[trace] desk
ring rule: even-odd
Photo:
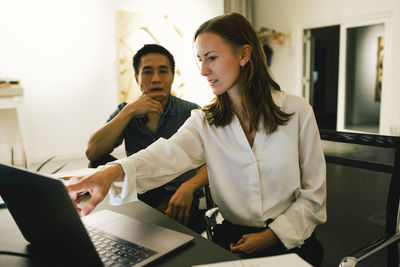
[[[239,259],[238,257],[218,246],[182,225],[144,203],[139,201],[125,204],[117,207],[108,205],[108,198],[97,206],[95,210],[108,209],[134,217],[143,222],[151,223],[159,225],[194,236],[194,240],[190,243],[183,247],[178,249],[163,257],[148,266],[176,267],[188,266]],[[27,253],[29,243],[24,239],[8,210],[4,208],[0,210],[0,250],[10,251],[22,253]],[[30,267],[34,266],[29,258],[16,256],[0,255],[0,266],[17,266]]]

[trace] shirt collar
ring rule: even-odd
[[[165,107],[164,111],[162,115],[162,117],[166,116],[167,114],[171,116],[175,116],[177,114],[176,103],[176,97],[170,94],[168,100],[168,101]]]

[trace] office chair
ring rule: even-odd
[[[218,208],[212,199],[211,193],[210,190],[209,185],[204,186],[205,191],[206,205],[207,210],[204,213],[204,217],[206,224],[206,231],[207,239],[211,240],[212,242],[213,238],[213,229],[214,227],[217,223],[216,218],[219,213]]]
[[[104,165],[109,162],[111,162],[116,160],[118,159],[114,157],[109,154],[106,154],[99,159],[95,161],[89,161],[89,163],[88,167],[91,168],[97,168],[99,166]]]
[[[327,224],[317,227],[316,232],[325,248],[326,254],[332,253],[339,245],[342,250],[348,251],[343,255],[335,255],[334,260],[329,262],[327,266],[332,266],[337,264],[341,267],[348,267],[357,265],[370,266],[399,266],[398,242],[400,238],[398,226],[399,222],[400,168],[400,137],[387,136],[368,134],[338,132],[327,130],[319,130],[324,144],[339,145],[337,150],[324,148],[327,165],[327,179],[328,197],[327,201],[328,215]],[[345,235],[337,234],[342,230],[336,229],[347,225],[349,229]],[[362,238],[369,239],[365,244]],[[358,216],[361,220],[359,222],[355,220]],[[386,248],[386,256],[382,254]],[[386,260],[386,265],[381,261]],[[342,145],[347,145],[347,154],[346,148]],[[366,155],[370,159],[365,159]]]

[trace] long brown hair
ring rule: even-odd
[[[274,102],[271,93],[271,89],[280,90],[280,87],[272,78],[268,68],[265,55],[258,37],[255,31],[246,18],[237,13],[232,13],[225,15],[221,15],[203,23],[197,30],[194,36],[194,42],[200,34],[206,32],[217,34],[234,49],[243,45],[247,44],[251,46],[251,55],[249,61],[241,70],[239,79],[242,103],[244,114],[250,121],[250,131],[257,129],[261,118],[264,120],[264,129],[266,133],[271,133],[275,131],[279,125],[284,125],[289,121],[291,114],[284,113]],[[209,125],[224,126],[230,123],[233,117],[233,112],[230,99],[226,92],[215,97],[211,104],[203,108]]]

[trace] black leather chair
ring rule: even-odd
[[[96,168],[101,165],[105,165],[106,163],[111,162],[116,160],[118,159],[109,154],[106,154],[99,159],[95,161],[89,161],[89,163],[88,167],[91,168]]]
[[[327,182],[328,196],[327,200],[328,222],[324,225],[317,227],[317,234],[325,249],[327,255],[324,266],[373,266],[399,266],[398,242],[400,238],[398,227],[399,219],[400,171],[400,137],[385,136],[372,134],[350,133],[321,130],[321,138],[324,144],[324,148],[327,165]]]

